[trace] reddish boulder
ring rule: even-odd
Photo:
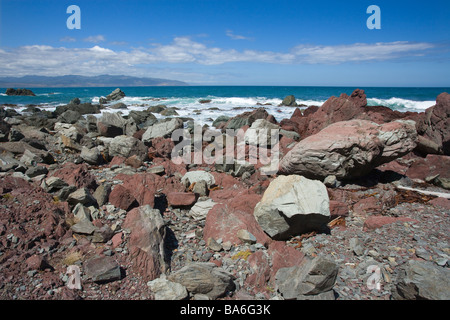
[[[90,173],[88,168],[85,163],[82,164],[66,163],[59,169],[54,172],[51,176],[57,177],[65,181],[67,184],[75,186],[78,188],[82,188],[87,187],[90,191],[94,192],[98,185],[94,176]]]
[[[159,210],[151,208],[147,205],[132,210],[128,212],[122,228],[127,228],[131,230],[128,247],[133,270],[143,276],[146,281],[154,280],[167,270],[168,265],[165,259],[164,250],[164,242],[166,231],[165,225]]]
[[[411,179],[417,179],[424,180],[428,177],[437,175],[441,178],[450,179],[450,156],[428,154],[426,158],[417,158],[412,164],[406,172],[406,176],[407,176]]]
[[[205,242],[210,238],[218,239],[222,238],[223,242],[229,241],[234,244],[240,244],[241,240],[237,236],[237,232],[241,229],[247,230],[256,237],[257,242],[264,244],[269,242],[270,238],[266,235],[257,222],[253,215],[253,212],[256,205],[261,199],[261,195],[251,194],[239,195],[223,203],[215,205],[209,212],[206,218],[205,226],[203,231],[203,235]]]
[[[186,192],[171,192],[167,194],[167,201],[170,206],[175,207],[183,207],[192,206],[196,201],[196,197],[194,193]]]
[[[418,133],[427,139],[430,140],[439,146],[441,152],[447,155],[450,155],[450,94],[444,92],[439,95],[436,100],[436,105],[428,108],[416,124]]]
[[[120,208],[124,210],[128,210],[138,205],[137,201],[136,200],[129,190],[121,185],[116,185],[109,195],[109,202],[115,206]]]
[[[371,216],[365,220],[363,229],[366,230],[371,230],[379,228],[387,224],[390,224],[398,222],[418,222],[415,220],[410,218],[404,217],[400,217],[380,216]]]

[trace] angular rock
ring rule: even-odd
[[[132,208],[137,206],[138,204],[135,198],[128,189],[127,189],[121,185],[116,185],[110,193],[109,198],[109,202],[115,206],[124,210],[129,210]]]
[[[87,276],[92,279],[92,281],[99,283],[105,283],[115,281],[121,279],[121,272],[120,267],[116,261],[111,257],[95,257],[86,262],[84,266],[84,270]]]
[[[188,293],[186,289],[182,284],[174,282],[168,280],[164,277],[160,277],[160,278],[150,281],[147,284],[153,293],[156,300],[182,300],[188,298]]]
[[[32,167],[28,169],[25,173],[28,177],[32,178],[43,174],[47,174],[48,173],[48,169],[46,167],[42,166],[35,166],[37,167]]]
[[[133,263],[132,268],[143,276],[148,281],[158,278],[169,266],[165,259],[165,243],[166,227],[159,210],[151,208],[148,204],[132,210],[128,213],[124,222],[123,227],[131,230],[128,247],[130,254],[130,258]]]
[[[148,160],[148,149],[143,142],[133,137],[121,135],[114,138],[109,145],[109,154],[112,156],[122,156],[126,158],[130,157],[134,155],[138,157],[142,161]]]
[[[153,139],[159,137],[169,137],[176,129],[180,129],[183,128],[183,122],[181,119],[177,118],[173,118],[173,119],[155,124],[149,127],[145,132],[142,137],[142,141],[148,143]]]
[[[289,95],[285,97],[282,102],[281,105],[286,106],[297,106],[297,103],[296,103],[294,95]]]
[[[111,191],[111,187],[110,185],[102,184],[100,185],[99,185],[93,194],[93,196],[96,200],[99,206],[101,206],[107,203]]]
[[[189,187],[192,183],[196,183],[200,181],[204,181],[206,182],[208,187],[210,187],[215,184],[215,180],[213,175],[208,172],[200,170],[196,171],[192,171],[188,172],[182,177],[181,182],[183,184],[187,187]]]
[[[226,123],[226,129],[239,129],[245,126],[251,126],[255,120],[260,119],[267,119],[269,115],[267,111],[263,108],[258,108],[257,110],[243,113],[232,118]]]
[[[325,186],[322,182],[315,180],[310,180],[304,177],[296,175],[280,176],[273,180],[265,191],[261,200],[256,206],[254,210],[254,216],[263,230],[272,238],[278,240],[285,240],[292,236],[307,232],[322,230],[324,226],[329,220],[330,216],[329,205],[329,197]]]
[[[89,219],[84,219],[80,221],[72,226],[71,229],[74,233],[82,234],[87,235],[92,235],[97,229]]]
[[[70,205],[75,205],[79,203],[80,203],[86,206],[95,205],[97,205],[95,198],[91,195],[90,191],[86,188],[81,188],[70,194],[67,200]]]
[[[330,175],[334,175],[339,179],[350,179],[362,177],[381,164],[389,162],[406,154],[413,150],[416,145],[417,134],[415,128],[414,122],[401,120],[381,125],[365,120],[350,120],[330,125],[318,133],[308,137],[301,141],[283,157],[280,163],[280,171],[285,174],[298,174],[310,178],[323,180]]]
[[[216,204],[212,199],[207,199],[209,200],[195,202],[195,204],[190,210],[188,215],[192,217],[195,220],[201,220],[205,219],[208,213]]]
[[[447,155],[450,155],[450,94],[444,92],[439,95],[436,100],[436,105],[433,106],[427,109],[424,114],[417,123],[417,130],[420,135],[436,144],[441,152]]]
[[[182,284],[191,294],[198,294],[198,293],[207,295],[211,299],[215,299],[225,295],[229,291],[233,291],[235,287],[233,280],[233,276],[222,269],[217,267],[214,263],[192,263],[173,273],[168,278],[168,280]]]
[[[119,100],[125,97],[125,93],[119,88],[116,88],[115,90],[110,93],[110,94],[106,96],[106,100],[109,101],[114,101]]]
[[[196,197],[194,193],[186,192],[171,192],[167,194],[167,201],[170,206],[175,207],[181,207],[192,206],[196,201]]]
[[[81,150],[81,154],[80,155],[83,160],[89,164],[93,165],[97,165],[101,164],[104,160],[102,155],[99,149],[96,147],[90,149],[86,147],[83,146]]]
[[[431,262],[425,261],[409,260],[404,269],[399,275],[396,283],[396,287],[393,293],[392,297],[397,300],[450,300],[450,270],[447,268],[440,267]]]
[[[320,256],[313,259],[306,259],[301,265],[288,268],[283,268],[279,269],[276,275],[276,281],[279,291],[283,296],[287,300],[295,299],[299,300],[310,299],[314,296],[322,295],[321,299],[334,299],[334,295],[323,295],[331,291],[336,281],[339,267],[335,262]]]

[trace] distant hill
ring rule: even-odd
[[[132,86],[187,86],[187,83],[180,81],[155,78],[144,78],[128,76],[116,75],[83,76],[76,75],[54,76],[42,76],[28,75],[30,76],[16,77],[0,77],[0,87],[93,87]]]

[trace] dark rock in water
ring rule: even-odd
[[[147,109],[150,112],[155,113],[159,113],[167,108],[167,106],[165,105],[155,105],[157,106],[152,106]]]
[[[118,88],[117,88],[106,97],[107,102],[108,101],[112,101],[119,100],[125,97],[125,93],[121,90]]]
[[[211,101],[211,99],[202,99],[198,101],[200,102],[198,103],[204,104],[212,102]]]
[[[69,103],[69,104],[78,105],[82,102],[80,100],[79,98],[76,98],[72,99]]]
[[[35,95],[31,90],[27,89],[20,89],[8,88],[5,93],[6,95],[11,96],[35,96]]]
[[[288,95],[290,96],[286,96],[283,100],[281,104],[281,105],[286,106],[297,106],[297,104],[295,100],[295,97],[292,95]]]
[[[232,118],[227,122],[226,127],[228,129],[238,129],[246,125],[251,126],[255,120],[260,119],[266,119],[269,115],[267,111],[263,108],[259,108],[254,111],[244,113],[236,116]]]
[[[117,103],[111,106],[109,107],[112,109],[127,109],[127,105],[123,103]]]
[[[69,110],[78,112],[81,115],[92,114],[96,114],[100,113],[100,106],[98,105],[94,105],[90,103],[83,103],[79,104],[70,104],[56,107],[55,112],[56,115],[60,115]]]

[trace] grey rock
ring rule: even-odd
[[[182,300],[188,298],[188,293],[186,289],[182,284],[170,281],[165,278],[165,276],[156,279],[148,282],[147,284],[153,293],[156,300]]]
[[[160,137],[169,137],[176,129],[180,129],[183,128],[183,121],[178,118],[174,118],[170,120],[158,123],[151,126],[146,130],[142,137],[142,141],[147,143],[151,141],[153,138]]]
[[[119,100],[125,97],[126,96],[124,92],[119,88],[117,88],[108,95],[106,96],[106,100],[108,101],[112,101]]]
[[[214,263],[200,262],[198,263],[193,263],[186,266],[176,272],[171,274],[168,278],[171,281],[179,283],[186,287],[189,292],[193,294],[206,294],[211,300],[225,295],[228,291],[232,291],[235,289],[235,285],[233,281],[233,276],[224,270],[217,267]]]
[[[203,180],[197,181],[193,188],[192,192],[200,196],[206,196],[208,193],[209,192],[207,183]]]
[[[195,220],[201,220],[205,219],[208,213],[216,204],[212,199],[207,199],[209,200],[201,201],[197,201],[193,207],[190,210],[188,214]]]
[[[60,122],[72,124],[74,124],[79,120],[80,120],[82,116],[81,115],[79,112],[72,110],[68,110],[64,112],[56,119]]]
[[[81,188],[73,192],[69,195],[67,200],[70,205],[75,205],[79,203],[80,203],[87,206],[92,205],[97,205],[97,203],[94,197],[92,196],[87,188]]]
[[[86,147],[83,146],[81,150],[81,154],[80,155],[83,160],[89,164],[94,165],[98,165],[102,163],[104,159],[103,158],[99,149],[96,147],[90,149]]]
[[[203,180],[207,183],[208,187],[210,187],[215,184],[215,179],[213,175],[208,172],[202,170],[198,170],[196,171],[192,171],[188,172],[182,177],[181,182],[183,184],[187,187],[191,185],[191,184],[195,182],[196,183]]]
[[[256,205],[254,213],[255,218],[264,231],[271,237],[276,240],[286,240],[291,236],[312,231],[320,231],[329,220],[330,216],[328,194],[325,185],[321,182],[316,180],[312,180],[296,175],[280,176],[273,180],[265,191],[261,201]]]
[[[81,234],[88,235],[92,235],[97,228],[98,227],[95,227],[91,221],[87,219],[84,219],[75,224],[71,226],[71,230],[76,233]]]
[[[82,222],[80,221],[86,220],[91,221],[91,217],[90,210],[82,204],[80,203],[78,203],[74,208],[72,211],[72,212],[74,215],[75,221]]]
[[[305,299],[309,296],[314,299],[312,296],[323,294],[329,292],[335,285],[339,267],[335,262],[321,256],[312,259],[308,259],[297,266],[286,268],[280,268],[276,274],[276,282],[279,291],[285,299]],[[334,299],[334,295],[332,296],[328,293],[325,297]],[[323,299],[323,297],[318,297]]]
[[[121,279],[121,274],[120,267],[113,257],[109,257],[95,257],[86,262],[84,268],[86,275],[90,278],[95,282],[100,283],[105,283],[115,281]]]
[[[31,178],[44,174],[45,176],[48,172],[48,170],[46,167],[42,166],[35,166],[37,167],[32,167],[27,170],[26,170],[25,174],[29,177]]]
[[[237,237],[243,242],[249,244],[255,244],[257,241],[256,237],[247,230],[243,229],[240,229],[237,233]]]
[[[439,267],[432,262],[426,261],[409,260],[404,269],[398,276],[395,289],[392,295],[393,298],[397,300],[450,300],[450,270],[447,268]]]
[[[96,189],[93,195],[93,196],[96,200],[98,205],[101,206],[107,203],[109,198],[109,195],[111,191],[111,186],[106,184],[100,184]]]
[[[128,136],[124,135],[121,135],[114,138],[109,145],[109,152],[110,156],[122,156],[127,158],[131,156],[135,155],[142,161],[148,160],[148,149],[143,142],[133,137]]]
[[[297,106],[296,100],[294,95],[289,95],[285,97],[282,102],[281,105],[288,106]]]

